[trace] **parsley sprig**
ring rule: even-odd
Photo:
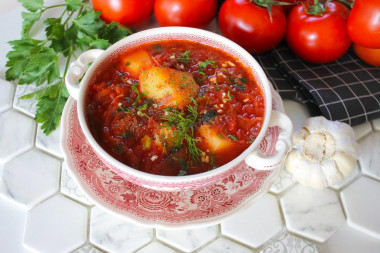
[[[69,96],[64,83],[65,78],[69,64],[75,56],[78,49],[83,51],[92,48],[97,48],[106,49],[110,44],[117,41],[131,33],[129,29],[119,29],[119,24],[114,22],[107,24],[99,18],[101,12],[95,12],[91,6],[89,0],[65,0],[64,4],[45,6],[43,0],[19,0],[27,11],[22,13],[23,22],[22,23],[21,38],[9,42],[13,50],[7,54],[8,60],[6,64],[7,69],[6,74],[6,80],[18,80],[19,85],[28,85],[33,84],[40,88],[35,92],[21,97],[21,99],[34,99],[38,101],[35,117],[38,123],[42,123],[41,127],[46,135],[56,129],[59,124],[61,116],[65,103]],[[42,14],[48,10],[59,7],[62,12],[57,16],[44,19],[45,31],[44,38],[35,38],[31,32],[32,28],[37,22],[41,21]],[[62,59],[65,63],[63,73],[59,70],[59,63]]]

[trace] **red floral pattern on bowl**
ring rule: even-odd
[[[78,121],[76,103],[73,99],[69,98],[65,107],[62,119],[62,125],[61,144],[67,166],[86,195],[98,205],[141,225],[165,228],[191,227],[208,225],[217,223],[237,210],[266,192],[280,171],[280,169],[270,170],[256,170],[243,163],[236,168],[235,172],[213,184],[205,186],[198,186],[192,190],[178,191],[163,191],[146,188],[130,182],[106,166],[98,157],[85,138]],[[270,127],[261,143],[260,148],[267,155],[275,154],[275,145],[280,131],[279,127]],[[282,100],[274,91],[274,109],[283,111]]]

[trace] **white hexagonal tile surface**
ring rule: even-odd
[[[369,134],[372,130],[372,126],[370,122],[366,122],[366,123],[358,125],[353,127],[353,131],[354,129],[356,139],[358,140]]]
[[[26,152],[5,164],[4,167],[0,183],[0,193],[18,203],[24,205],[29,208],[52,195],[58,190],[60,169],[60,161],[38,150],[33,149]]]
[[[153,252],[160,253],[174,253],[178,252],[158,242],[153,242],[151,243],[145,247],[137,251],[136,253],[149,253]]]
[[[292,174],[287,171],[285,166],[284,166],[281,171],[280,175],[279,176],[270,187],[270,192],[275,194],[279,194],[292,186],[296,183],[296,181],[293,176]]]
[[[90,242],[100,248],[110,252],[120,252],[124,253],[129,252],[133,252],[147,244],[153,239],[153,229],[137,226],[126,221],[126,220],[107,212],[95,206],[91,211],[90,234]]]
[[[103,253],[103,252],[97,249],[90,245],[86,245],[74,251],[73,253]]]
[[[344,208],[347,215],[347,221],[349,225],[355,228],[371,235],[376,238],[380,238],[380,182],[366,177],[362,177],[353,183],[341,192],[341,197]]]
[[[36,124],[33,119],[26,116],[14,110],[9,110],[0,114],[0,163],[8,161],[16,156],[29,149],[32,148],[34,139]]]
[[[167,230],[157,229],[156,234],[157,239],[158,239],[179,249],[185,252],[191,252],[198,249],[202,246],[213,240],[217,237],[218,231],[218,226],[207,226],[209,227],[204,227],[193,229],[189,229]]]
[[[41,131],[41,124],[39,124],[37,128],[36,143],[36,147],[40,148],[41,149],[58,157],[63,158],[63,157],[60,146],[60,135],[61,131],[60,127],[59,127],[51,133],[48,135],[44,134],[42,129]]]
[[[280,232],[283,227],[278,204],[276,198],[270,194],[266,194],[246,209],[235,214],[228,219],[221,223],[222,234],[244,243],[252,247],[256,248],[264,244],[268,240]]]
[[[232,252],[245,253],[249,253],[253,251],[250,249],[234,242],[225,238],[221,237],[211,243],[203,248],[203,249],[198,252],[201,253],[207,253]]]
[[[37,91],[45,86],[43,85],[39,87],[37,87],[34,85],[18,85],[16,88],[15,97],[13,103],[13,107],[31,116],[32,117],[34,117],[36,111],[37,105],[37,101],[33,99],[21,99],[21,97]]]
[[[366,136],[366,137],[359,141],[361,155],[359,159],[361,166],[361,167],[363,174],[368,175],[375,178],[380,180],[380,132],[372,132],[372,133]]]
[[[66,163],[64,162],[62,166],[61,181],[61,189],[60,189],[63,194],[68,196],[74,199],[87,205],[93,205],[93,202],[84,195],[83,192],[78,185],[76,181],[75,181],[67,167]]]
[[[285,220],[286,226],[291,232],[322,243],[330,237],[342,226],[345,221],[345,219],[337,194],[331,189],[316,190],[302,185],[296,185],[280,199],[281,204]]]
[[[293,123],[293,126],[295,130],[301,129],[306,119],[310,117],[310,113],[308,112],[307,108],[300,103],[293,100],[284,100],[284,107],[287,114],[291,119]]]
[[[0,113],[5,111],[11,108],[14,94],[15,86],[11,83],[4,80],[0,79],[0,85],[1,89],[0,96]]]
[[[357,230],[352,228],[346,224],[340,228],[325,244],[321,245],[321,252],[341,253],[357,253],[361,252],[370,253],[379,253],[380,249],[380,238],[374,238],[367,235]]]
[[[87,227],[88,211],[85,207],[74,202],[60,195],[57,195],[38,205],[29,211],[25,227],[24,242],[25,246],[37,252],[43,252],[66,253],[78,248],[85,243],[87,235]]]
[[[1,240],[0,247],[0,252],[5,253],[28,253],[25,249],[22,244],[24,232],[24,226],[27,214],[27,210],[21,206],[15,204],[8,199],[0,197],[0,236]]]
[[[298,237],[288,233],[284,233],[281,235],[259,252],[260,253],[271,253],[276,252],[280,253],[284,252],[289,253],[302,253],[300,252],[316,253],[320,252],[320,251],[319,247],[311,242],[307,241],[304,240]]]

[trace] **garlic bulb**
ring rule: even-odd
[[[335,121],[330,121],[323,117],[315,117],[307,119],[304,124],[303,128],[296,133],[293,138],[293,149],[287,156],[286,163],[287,170],[294,175],[295,179],[301,184],[310,186],[316,189],[320,189],[337,183],[347,176],[351,174],[356,165],[356,162],[359,156],[359,147],[356,141],[353,129],[347,124]]]

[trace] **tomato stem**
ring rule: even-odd
[[[304,6],[305,12],[310,15],[318,16],[322,16],[326,10],[328,3],[332,0],[328,0],[324,2],[323,0],[314,0],[312,5],[311,0],[308,0],[308,7]]]
[[[270,21],[273,22],[272,15],[272,5],[294,5],[294,3],[282,2],[273,1],[269,0],[250,0],[250,2],[252,2],[257,5],[261,7],[266,8],[270,17]]]
[[[355,1],[351,2],[350,2],[346,0],[337,0],[340,2],[344,4],[350,8],[351,9],[352,9],[354,2]]]

